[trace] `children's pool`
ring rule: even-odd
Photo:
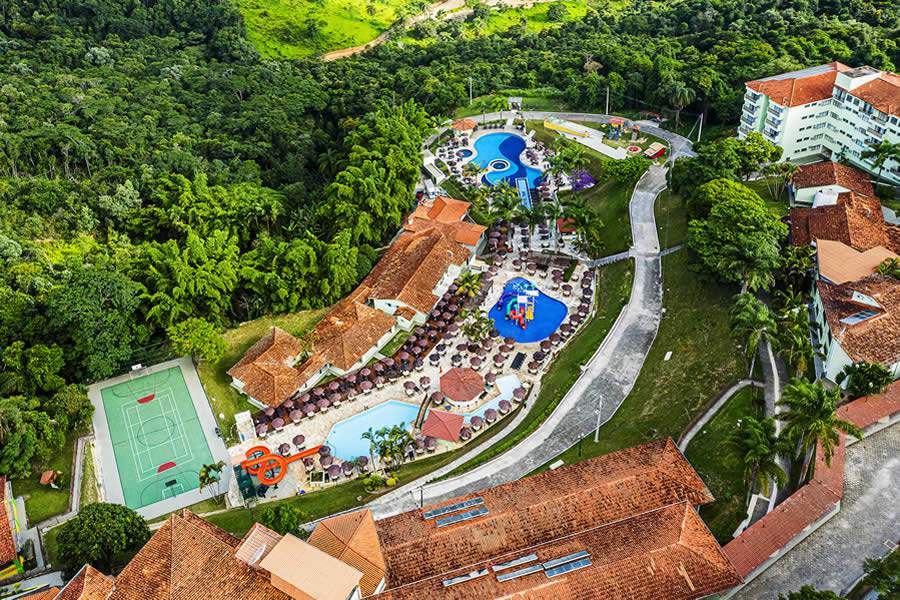
[[[517,179],[523,178],[527,180],[529,188],[535,188],[537,179],[541,176],[541,171],[527,166],[521,161],[521,155],[526,146],[526,142],[521,136],[510,133],[492,133],[480,137],[474,142],[475,156],[472,161],[483,169],[491,166],[493,170],[484,176],[485,181],[492,186],[504,180],[515,188]]]
[[[418,413],[418,407],[409,403],[393,400],[389,400],[335,424],[326,439],[325,444],[331,447],[333,455],[343,460],[352,460],[360,456],[369,456],[369,442],[360,436],[370,428],[375,430],[396,425],[400,425],[406,429],[410,429]],[[363,401],[359,398],[357,402]]]
[[[558,329],[565,318],[567,311],[565,304],[545,294],[539,290],[529,280],[519,277],[511,280],[506,283],[499,302],[493,306],[489,312],[489,318],[493,319],[495,327],[503,337],[511,337],[518,342],[525,343],[541,341],[547,338]],[[518,322],[506,317],[511,302],[516,306],[519,295],[533,300],[533,319],[525,321],[524,329]],[[533,296],[530,292],[537,292]]]

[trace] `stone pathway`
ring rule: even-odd
[[[900,425],[895,424],[848,447],[846,453],[844,498],[839,512],[734,596],[741,600],[774,600],[779,594],[797,590],[803,585],[811,585],[818,589],[844,593],[863,575],[863,559],[870,557],[881,557],[890,551],[900,538],[900,504],[897,491],[900,487]]]

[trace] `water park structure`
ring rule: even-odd
[[[539,293],[536,287],[530,282],[523,280],[515,285],[503,290],[496,307],[503,310],[506,319],[515,322],[523,329],[527,329],[527,322],[533,321],[535,314],[535,300]]]

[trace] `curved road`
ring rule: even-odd
[[[380,498],[369,505],[376,517],[380,518],[517,479],[549,461],[591,433],[596,426],[598,405],[603,408],[599,419],[604,423],[610,419],[631,391],[657,333],[662,309],[662,280],[660,250],[654,214],[655,197],[666,187],[666,167],[654,165],[637,183],[630,202],[630,217],[634,243],[630,252],[635,261],[634,278],[630,300],[592,358],[585,366],[582,374],[544,424],[517,445],[492,460],[456,477],[423,485],[413,482]],[[692,154],[690,141],[667,131],[642,125],[642,130],[665,139],[671,143],[673,157]],[[525,119],[540,119],[550,116],[598,122],[607,122],[610,116],[573,113],[525,112]],[[449,470],[448,467],[422,479],[432,479]],[[500,115],[487,115],[495,119]]]

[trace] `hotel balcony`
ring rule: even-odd
[[[755,104],[749,103],[745,103],[743,106],[743,112],[751,114],[755,114],[759,111],[759,106]]]
[[[760,98],[762,94],[753,91],[748,89],[745,93],[745,99],[751,102],[756,102]]]
[[[766,123],[772,128],[776,130],[780,129],[782,123],[780,119],[770,117],[766,119]]]
[[[779,132],[770,128],[764,129],[764,137],[770,141],[776,142],[779,134]]]
[[[773,114],[777,116],[781,116],[784,113],[785,109],[774,104],[770,104],[768,108],[768,111]]]
[[[749,127],[753,127],[756,123],[756,119],[754,117],[747,115],[742,115],[741,120],[744,123]]]

